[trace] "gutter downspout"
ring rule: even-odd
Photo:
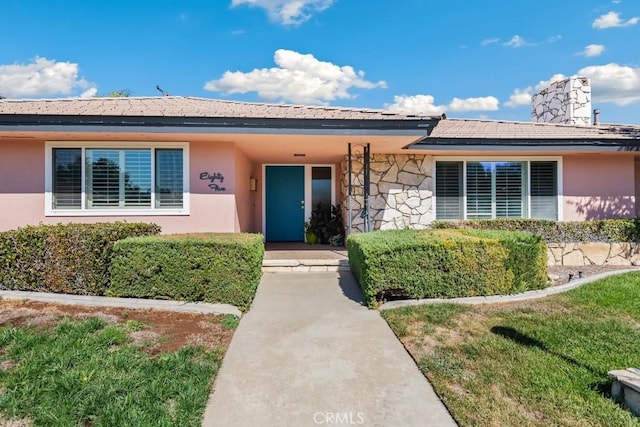
[[[348,196],[347,200],[348,204],[348,235],[351,235],[352,231],[352,152],[351,143],[348,143]]]

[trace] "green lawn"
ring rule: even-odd
[[[610,389],[609,370],[640,366],[640,273],[629,273],[599,281],[569,292],[540,300],[508,305],[471,306],[448,304],[416,306],[384,311],[383,315],[409,351],[461,426],[640,426],[640,420],[608,396]]]
[[[129,321],[124,323],[108,324],[99,317],[81,320],[66,319],[51,326],[0,326],[0,424],[7,420],[19,420],[24,423],[14,425],[61,426],[198,426],[209,394],[211,382],[221,362],[222,351],[211,351],[204,347],[183,347],[175,352],[154,354],[142,344],[133,345],[129,333],[144,326],[139,322]]]

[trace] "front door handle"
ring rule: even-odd
[[[305,204],[304,200],[302,200],[301,203],[301,209],[303,209],[304,211]]]

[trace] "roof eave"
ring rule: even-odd
[[[418,130],[424,134],[429,134],[439,119],[435,118],[387,119],[333,119],[321,118],[317,119],[283,118],[212,117],[177,117],[155,116],[81,116],[51,115],[0,115],[0,129],[7,131],[18,128],[42,129],[53,126],[73,130],[80,127],[90,127],[98,129],[108,127],[159,129],[164,128],[239,129],[280,129],[303,130]]]
[[[426,137],[404,148],[411,150],[447,151],[474,151],[478,150],[489,151],[565,151],[569,150],[592,151],[640,151],[640,139],[630,138],[597,138],[592,139],[584,138],[506,138],[502,139],[498,138],[430,138]]]

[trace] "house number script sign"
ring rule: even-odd
[[[200,172],[200,179],[209,181],[208,187],[215,191],[225,191],[226,189],[220,185],[224,180],[224,176],[220,173],[216,172],[216,173],[211,174],[207,172]],[[217,182],[215,181],[219,181],[219,185]]]

